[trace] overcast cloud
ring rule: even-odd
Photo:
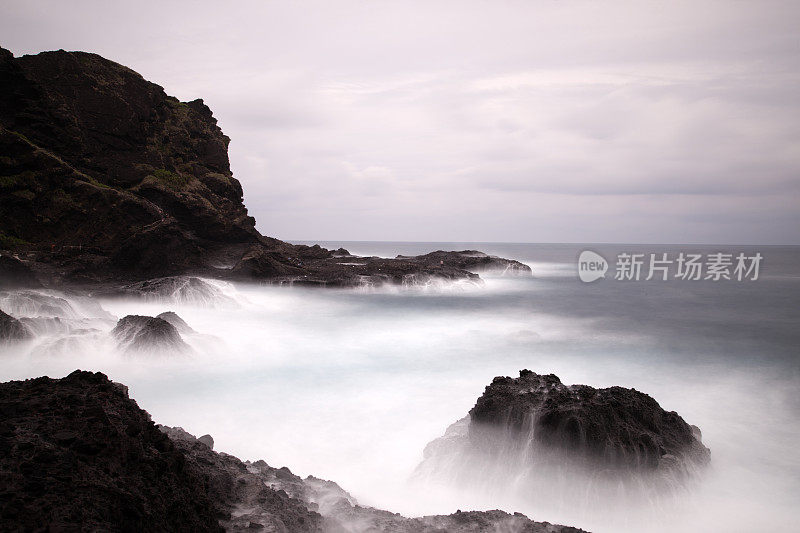
[[[0,44],[18,55],[54,49],[93,51],[132,68],[184,101],[203,97],[231,139],[231,167],[245,189],[245,201],[263,233],[285,239],[564,242],[800,243],[800,3],[793,1],[484,2],[462,0],[458,2],[125,2],[4,2],[0,8]]]

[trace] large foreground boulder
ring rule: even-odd
[[[76,371],[63,379],[40,378],[0,384],[0,531],[217,531],[219,507],[204,488],[204,482],[198,473],[188,468],[186,460],[168,437],[156,429],[147,414],[128,398],[125,388],[111,382],[102,374]]]

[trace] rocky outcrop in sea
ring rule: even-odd
[[[663,410],[656,400],[638,390],[619,387],[599,389],[584,385],[564,385],[556,375],[542,375],[522,369],[518,378],[496,377],[466,416],[448,428],[444,435],[427,446],[416,475],[427,482],[443,483],[455,486],[469,484],[489,490],[504,490],[519,496],[545,502],[607,512],[633,505],[638,506],[657,505],[663,499],[688,489],[701,478],[704,468],[710,463],[710,451],[702,444],[700,430],[684,421],[676,412]]]

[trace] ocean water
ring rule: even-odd
[[[800,247],[602,245],[550,244],[323,242],[326,248],[344,247],[357,255],[412,255],[442,249],[476,249],[525,262],[534,269],[534,278],[485,277],[484,285],[446,284],[420,288],[323,290],[212,282],[214,296],[193,299],[190,295],[156,301],[102,300],[87,302],[63,295],[85,331],[65,333],[53,327],[26,344],[0,347],[0,377],[3,381],[45,375],[60,377],[77,368],[102,371],[129,386],[131,396],[160,423],[179,426],[196,435],[211,433],[217,450],[337,481],[363,504],[412,515],[495,508],[523,512],[533,519],[573,525],[597,532],[794,531],[800,516],[800,447]],[[455,487],[411,479],[426,444],[467,413],[495,375],[516,375],[522,368],[558,375],[564,383],[632,387],[652,395],[666,410],[674,410],[702,430],[704,443],[712,450],[712,464],[697,486],[656,512],[633,508],[623,511],[579,510],[567,500],[556,505],[522,499],[501,486]],[[763,260],[757,281],[613,280],[615,256],[621,253],[761,253]],[[189,355],[128,355],[118,352],[109,333],[117,318],[129,314],[153,315],[169,310],[175,311],[198,333],[184,336],[195,351]],[[613,263],[605,279],[583,284],[577,277],[577,257],[589,248]],[[42,310],[3,296],[0,307],[34,315]]]

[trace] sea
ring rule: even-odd
[[[595,532],[719,532],[798,531],[800,490],[800,246],[360,242],[319,242],[365,256],[417,255],[437,250],[476,250],[520,261],[532,267],[533,277],[482,274],[482,283],[458,282],[400,287],[325,289],[208,281],[216,289],[215,296],[183,294],[167,300],[87,299],[68,293],[48,293],[68,302],[84,330],[44,332],[28,343],[0,346],[1,381],[47,375],[59,378],[78,368],[99,371],[129,386],[130,396],[159,423],[183,428],[196,435],[212,434],[218,451],[335,481],[363,504],[413,516],[493,509],[524,513],[532,519],[576,526]],[[555,505],[519,498],[500,487],[449,487],[414,478],[426,444],[442,435],[449,425],[465,416],[495,376],[517,376],[521,369],[556,375],[565,383],[636,388],[701,429],[704,444],[711,450],[711,464],[697,485],[659,511],[578,512],[568,501]],[[118,352],[108,333],[118,318],[130,314],[153,315],[174,310],[196,333],[184,336],[194,351],[187,355],[137,356]],[[581,281],[579,261],[588,250],[606,261],[606,271],[594,281]],[[679,259],[693,257],[702,265],[700,280],[679,275]],[[10,305],[22,305],[7,294],[0,297],[0,308]],[[740,256],[750,271],[735,269]]]

